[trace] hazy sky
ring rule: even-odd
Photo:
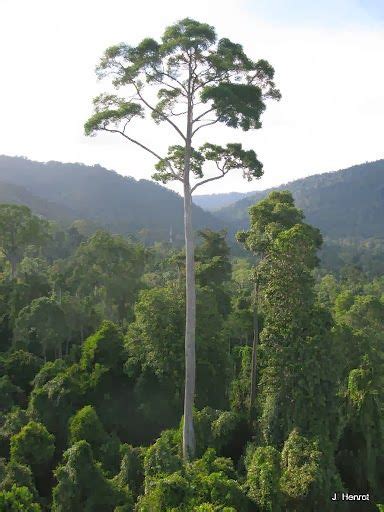
[[[117,136],[102,134],[94,138],[83,136],[83,124],[91,112],[91,99],[103,89],[94,74],[95,65],[106,47],[124,41],[134,45],[146,36],[159,37],[165,26],[187,16],[215,25],[219,37],[227,37],[242,44],[251,58],[267,58],[276,69],[276,81],[283,95],[281,102],[269,104],[263,119],[263,129],[247,133],[215,128],[205,135],[210,142],[242,141],[245,147],[254,149],[264,164],[265,175],[259,182],[245,183],[240,176],[233,176],[200,190],[201,193],[265,188],[315,173],[332,170],[384,157],[384,0],[323,0],[319,2],[308,0],[196,0],[189,2],[166,0],[161,2],[120,0],[0,0],[0,61],[2,66],[0,88],[0,154],[21,155],[40,161],[54,160],[100,164],[126,175],[149,178],[153,170],[153,160]],[[166,130],[159,133],[140,124],[134,134],[153,145],[160,151],[173,141]]]

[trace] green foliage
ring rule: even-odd
[[[8,457],[9,453],[9,449],[10,441],[11,437],[19,432],[23,426],[27,424],[29,420],[27,412],[19,407],[13,407],[7,414],[3,416],[1,423],[0,432],[0,455]]]
[[[163,475],[171,474],[181,469],[182,463],[180,451],[181,443],[180,433],[175,430],[166,430],[168,431],[163,431],[161,435],[152,446],[150,446],[146,452],[144,459],[144,467],[146,482],[146,490],[150,487],[153,479],[157,479]]]
[[[33,244],[37,245],[41,244],[47,235],[47,222],[39,219],[37,216],[33,215],[28,207],[8,204],[0,204],[0,246],[3,253],[11,265],[11,271],[12,277],[16,277],[16,267],[22,258],[24,251],[28,245]]]
[[[278,450],[270,445],[263,447],[254,447],[248,456],[247,467],[247,477],[246,486],[248,495],[259,507],[261,511],[278,512],[283,509],[283,496],[280,488],[281,466],[281,456]]]
[[[164,288],[154,288],[142,291],[135,307],[135,322],[129,326],[126,342],[129,357],[125,367],[128,375],[134,376],[136,372],[141,372],[141,379],[146,377],[146,370],[157,377],[155,381],[165,385],[172,383],[173,395],[169,398],[177,403],[182,396],[184,369],[184,294],[182,289],[169,286]],[[228,377],[224,370],[228,367],[228,356],[225,345],[218,343],[218,330],[222,320],[218,308],[214,291],[208,288],[199,289],[197,308],[198,313],[197,334],[197,402],[199,406],[211,405],[216,406],[223,406],[223,395],[219,389],[212,389],[211,382],[216,380],[219,387],[219,380],[224,383]],[[156,389],[151,389],[151,393],[156,393]],[[141,400],[146,399],[141,395]]]
[[[93,459],[91,447],[86,441],[83,440],[76,443],[64,453],[64,457],[63,464],[56,469],[55,474],[57,480],[57,484],[53,491],[53,497],[52,512],[65,512],[70,510],[74,512],[113,512],[118,507],[126,507],[119,509],[128,512],[133,510],[133,504],[130,492],[126,489],[120,489],[113,481],[106,479],[100,468]]]
[[[240,486],[235,479],[235,472],[232,462],[228,459],[217,457],[213,449],[206,451],[203,457],[186,466],[180,466],[180,470],[170,474],[171,468],[166,473],[160,472],[146,487],[146,494],[138,501],[138,510],[142,512],[169,510],[178,510],[188,512],[199,510],[217,510],[223,511],[248,510],[249,503]]]
[[[360,408],[369,389],[370,379],[370,373],[366,370],[362,368],[358,368],[351,371],[348,377],[348,395],[352,403],[358,408]]]
[[[120,464],[120,442],[116,435],[108,435],[103,426],[96,412],[93,407],[88,405],[79,410],[69,421],[68,435],[69,439],[69,445],[72,445],[79,441],[84,440],[88,442],[92,449],[95,459],[101,462],[105,471],[114,474],[118,471]]]
[[[4,512],[42,512],[39,504],[34,502],[33,496],[26,487],[17,487],[15,484],[10,491],[0,491],[0,510]]]
[[[102,366],[110,370],[117,367],[122,363],[124,355],[124,349],[121,331],[111,322],[105,320],[96,333],[89,337],[85,342],[82,348],[81,365],[89,371],[94,369],[99,366]]]
[[[236,377],[231,381],[230,398],[231,408],[239,413],[244,413],[249,410],[249,388],[250,386],[249,379],[251,367],[252,349],[248,346],[242,346],[233,351],[233,359],[236,366]]]
[[[282,453],[282,464],[283,472],[281,482],[282,489],[289,497],[294,498],[307,495],[318,476],[321,453],[316,442],[312,442],[301,436],[295,429],[289,436],[284,446]]]
[[[15,329],[15,337],[18,342],[22,342],[28,346],[28,342],[31,336],[35,336],[41,347],[41,352],[45,359],[48,353],[52,354],[60,354],[67,330],[65,316],[59,304],[54,299],[46,297],[42,297],[32,301],[31,304],[22,309],[17,318]]]
[[[0,411],[5,412],[11,409],[13,405],[18,405],[22,400],[22,390],[17,386],[12,383],[8,376],[9,375],[5,375],[0,378]]]
[[[46,426],[49,432],[55,434],[56,444],[62,448],[66,445],[67,437],[67,427],[69,418],[83,405],[85,389],[84,376],[78,365],[74,365],[66,369],[61,369],[61,364],[59,367],[43,368],[41,372],[45,373],[44,377],[49,379],[41,385],[41,387],[36,386],[30,395],[29,410],[32,418],[40,422]],[[37,379],[44,376],[38,374]],[[53,377],[49,375],[52,371]]]
[[[201,456],[210,448],[214,448],[218,453],[236,460],[240,457],[244,444],[250,433],[248,423],[244,417],[234,411],[222,411],[213,409],[209,407],[194,412],[194,419],[196,442],[196,455]]]
[[[86,135],[93,135],[95,131],[102,129],[109,125],[112,127],[117,127],[121,121],[129,122],[135,117],[143,117],[143,110],[141,106],[135,103],[129,103],[114,95],[108,95],[102,94],[94,99],[95,114],[85,123],[84,130]]]
[[[144,256],[143,247],[138,244],[134,244],[128,241],[121,236],[114,236],[104,231],[97,231],[89,240],[79,246],[68,270],[68,281],[70,288],[82,297],[87,296],[95,296],[100,298],[103,317],[122,322],[130,318],[134,301],[136,297],[141,275],[143,271]]]
[[[54,454],[54,436],[48,432],[44,425],[31,421],[21,429],[19,433],[11,437],[11,460],[23,464],[30,466],[33,472],[37,474],[42,474],[47,470]]]
[[[12,460],[6,464],[4,459],[0,459],[0,491],[7,491],[11,490],[13,485],[17,485],[19,487],[26,487],[30,491],[35,499],[38,495],[37,491],[36,489],[32,472],[29,466],[26,466]]]
[[[120,469],[119,473],[115,476],[114,480],[117,485],[121,487],[128,486],[132,491],[134,497],[136,498],[143,492],[144,474],[144,449],[125,444],[122,445],[120,450],[122,459],[121,460]]]
[[[186,17],[166,29],[160,43],[147,37],[135,48],[124,43],[107,48],[96,71],[99,77],[113,76],[112,84],[115,90],[127,87],[133,91],[136,97],[134,102],[129,96],[125,99],[112,94],[102,94],[94,100],[95,112],[84,125],[85,135],[93,135],[100,130],[124,135],[125,139],[147,151],[158,160],[153,178],[163,183],[173,180],[183,181],[186,177],[189,184],[189,173],[196,178],[204,178],[203,163],[214,161],[221,173],[215,179],[225,176],[230,170],[241,169],[248,180],[262,176],[262,166],[253,150],[245,151],[240,143],[230,144],[224,147],[208,143],[195,150],[191,142],[196,132],[206,126],[219,122],[233,128],[241,127],[245,131],[262,127],[260,119],[268,98],[281,99],[273,81],[274,70],[266,60],[253,61],[245,55],[241,45],[233,43],[225,38],[218,40],[213,27]],[[184,145],[171,145],[166,156],[161,156],[124,132],[135,117],[144,117],[146,111],[155,123],[167,122],[184,140]],[[150,104],[144,91],[149,84],[158,96],[158,103]],[[175,116],[184,115],[188,125],[185,135],[179,127]],[[205,111],[197,106],[203,104],[209,104]],[[206,180],[202,180],[191,188],[192,191]],[[213,121],[207,119],[206,114],[216,117]],[[189,106],[185,112],[185,101]]]
[[[290,192],[284,191],[282,192],[273,192],[265,199],[250,208],[251,228],[248,232],[240,232],[237,236],[238,240],[245,245],[247,249],[257,254],[262,255],[268,251],[276,238],[282,231],[292,228],[296,225],[302,223],[303,213],[295,207],[293,198]]]
[[[188,510],[185,505],[187,500],[188,490],[188,482],[182,475],[175,473],[170,475],[167,475],[157,481],[151,490],[142,498],[139,501],[137,510],[140,512],[160,512],[163,510]]]
[[[57,359],[53,361],[47,361],[40,369],[33,381],[33,385],[35,389],[43,387],[46,383],[52,379],[65,370],[67,366],[66,362],[62,359]]]
[[[93,407],[89,405],[79,410],[69,421],[69,442],[71,445],[81,440],[87,441],[92,448],[96,447],[104,442],[106,437],[106,434],[102,425]]]
[[[135,322],[128,328],[127,347],[130,356],[127,367],[128,371],[135,359],[141,359],[142,368],[150,367],[158,377],[169,375],[173,382],[180,385],[183,373],[183,357],[182,346],[184,317],[183,316],[183,298],[182,291],[169,287],[141,291],[135,307]]]
[[[339,509],[342,504],[329,501],[334,491],[367,490],[376,502],[383,503],[384,403],[383,388],[384,283],[380,276],[370,281],[365,267],[358,267],[364,254],[373,257],[371,271],[378,262],[380,243],[363,242],[358,252],[347,240],[342,246],[342,259],[349,263],[338,275],[318,266],[317,251],[322,241],[318,231],[307,224],[289,192],[277,192],[252,208],[251,226],[239,237],[256,256],[257,274],[251,268],[252,257],[232,259],[223,231],[202,230],[196,249],[196,273],[198,292],[196,408],[194,414],[197,459],[184,465],[181,455],[182,402],[184,387],[184,253],[168,243],[157,244],[147,250],[128,240],[99,231],[87,240],[76,230],[50,225],[51,239],[39,249],[28,243],[19,254],[16,279],[9,279],[6,257],[0,258],[0,456],[0,510],[34,510],[36,506],[61,511],[151,511],[220,512],[263,510],[302,512]],[[98,168],[62,167],[57,163],[52,191],[58,186],[67,201],[80,201],[87,211],[103,205],[97,186],[104,190],[116,212],[127,200],[116,192],[124,189],[128,181]],[[254,155],[238,147],[207,145],[193,151],[192,165],[197,177],[203,172],[201,157],[240,169],[247,157],[251,168]],[[128,75],[139,76],[144,64],[149,81],[158,79],[152,65],[163,58],[158,49],[164,44],[148,40],[134,49],[119,47],[112,58],[122,59],[127,51],[135,62]],[[257,351],[257,392],[253,416],[248,417],[255,276],[258,280],[258,318],[261,335]],[[211,54],[213,69],[252,66],[238,45],[226,41],[218,43],[218,55]],[[180,44],[187,44],[182,30],[202,30],[202,45],[211,28],[187,22],[171,29],[167,40],[177,61]],[[175,107],[181,96],[160,92],[157,112],[153,117],[160,123]],[[43,173],[52,173],[54,162],[33,170],[37,186],[44,187]],[[170,152],[174,167],[182,168],[185,152],[181,145]],[[97,227],[80,220],[76,225],[94,234]],[[141,227],[130,221],[121,228],[125,234]],[[50,361],[42,364],[43,341]],[[142,233],[141,237],[152,241],[153,232]],[[26,182],[31,163],[25,162]],[[85,179],[90,196],[83,195]],[[144,225],[151,229],[148,212]],[[170,169],[164,159],[164,173]],[[134,200],[145,201],[139,193]]]
[[[38,372],[42,365],[42,360],[34,355],[28,352],[21,350],[10,352],[4,362],[4,369],[6,373],[10,378],[14,384],[18,386],[22,389],[27,392],[30,390],[31,384],[35,376]]]

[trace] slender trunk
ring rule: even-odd
[[[259,333],[258,310],[258,287],[256,282],[254,288],[254,294],[253,317],[253,335],[252,352],[251,375],[250,398],[250,414],[251,416],[254,407],[256,396],[257,367],[257,348],[259,341]]]
[[[186,138],[184,161],[184,173],[183,177],[184,193],[184,218],[185,246],[186,292],[186,313],[185,336],[185,379],[184,412],[183,437],[183,458],[187,461],[193,458],[195,454],[195,437],[193,421],[193,413],[195,393],[196,365],[195,331],[196,329],[196,292],[195,277],[194,244],[192,222],[192,198],[190,182],[190,164],[192,143],[193,95],[191,80],[191,61],[190,59],[189,71],[188,94],[188,106]]]
[[[192,226],[192,201],[189,183],[186,183],[184,187],[184,214],[185,236],[186,266],[186,314],[185,337],[185,386],[184,409],[183,442],[183,455],[185,460],[189,460],[194,457],[195,449],[195,439],[193,423],[193,412],[195,389],[195,371],[196,366],[195,343],[196,313],[196,297],[195,276],[194,253],[194,244]]]

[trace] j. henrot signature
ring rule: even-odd
[[[370,495],[369,493],[363,494],[355,494],[343,492],[335,492],[331,499],[334,501],[370,501]]]

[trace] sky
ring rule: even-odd
[[[238,141],[247,149],[254,149],[264,166],[264,176],[256,182],[248,183],[236,174],[199,189],[199,193],[211,193],[263,189],[313,174],[335,170],[384,157],[384,0],[323,0],[319,2],[304,0],[195,0],[191,2],[176,0],[151,1],[111,0],[0,0],[0,61],[2,65],[0,87],[0,154],[24,156],[37,161],[53,160],[101,165],[125,175],[150,179],[155,161],[117,136],[105,133],[91,138],[83,136],[83,124],[92,112],[92,98],[104,89],[93,73],[99,58],[107,47],[123,41],[134,45],[147,36],[159,38],[165,27],[187,16],[214,25],[218,35],[242,44],[247,54],[254,59],[265,58],[273,65],[277,84],[282,94],[282,101],[269,103],[263,117],[263,129],[247,132],[215,127],[205,133],[207,141],[219,143]],[[167,129],[140,123],[134,129],[135,136],[162,152],[175,141]]]

